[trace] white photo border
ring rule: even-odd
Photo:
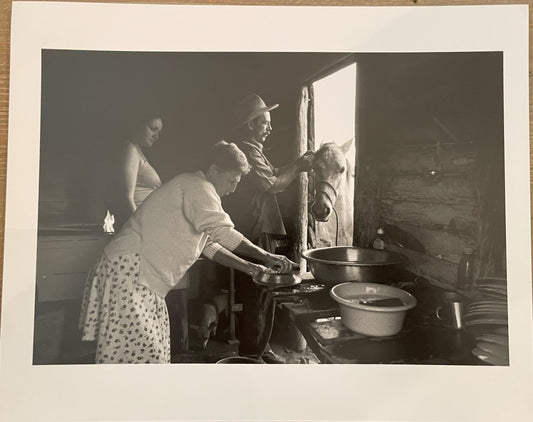
[[[315,420],[490,421],[527,420],[533,416],[533,386],[530,218],[528,80],[528,6],[337,7],[133,5],[77,3],[13,2],[4,268],[0,348],[0,420],[38,421],[121,420],[273,420],[294,421]],[[38,198],[40,128],[41,49],[129,51],[407,52],[504,51],[504,101],[508,293],[509,297],[510,367],[472,367],[397,365],[211,365],[191,364],[169,365],[98,365],[32,366],[35,270]]]

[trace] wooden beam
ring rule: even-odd
[[[420,201],[430,203],[455,204],[470,204],[473,198],[476,198],[476,194],[473,177],[462,175],[425,176],[413,175],[406,175],[391,178],[384,184],[381,197],[385,199]]]
[[[420,242],[424,246],[425,252],[429,257],[434,257],[439,259],[443,259],[458,264],[464,249],[468,247],[475,248],[475,240],[473,236],[459,236],[441,229],[432,229],[420,227],[415,224],[398,224],[393,221],[384,221],[387,223],[399,227],[408,233]]]
[[[302,272],[306,272],[306,261],[301,257],[301,253],[307,249],[308,212],[308,178],[306,172],[302,172],[299,176],[298,181],[298,205],[296,223],[296,240],[294,246],[294,259],[299,260],[299,264]],[[305,153],[308,147],[308,114],[309,92],[307,86],[302,86],[298,100],[297,109],[296,148],[298,157]]]
[[[385,170],[391,175],[412,174],[419,174],[426,175],[433,171],[438,171],[441,173],[462,173],[474,171],[477,154],[477,147],[471,143],[445,143],[435,143],[428,145],[413,144],[398,146],[392,151]]]
[[[414,274],[425,278],[433,285],[447,289],[455,289],[457,278],[457,271],[458,265],[445,259],[441,259],[396,246],[391,245],[386,248],[388,249],[403,254],[408,258],[406,269]]]
[[[385,199],[381,201],[381,214],[383,219],[390,222],[396,221],[400,226],[404,223],[415,223],[419,226],[430,228],[450,228],[451,222],[461,220],[472,231],[477,223],[478,213],[477,205],[473,199],[470,203],[460,204],[426,203],[428,202],[396,200]]]

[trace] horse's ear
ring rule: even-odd
[[[354,138],[352,138],[343,144],[339,146],[340,150],[342,151],[344,155],[346,155],[350,148],[354,140]]]

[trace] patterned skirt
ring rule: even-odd
[[[169,319],[165,300],[138,282],[140,255],[135,253],[110,259],[104,253],[88,278],[83,297],[79,325],[83,341],[96,341],[96,363],[170,363],[170,330]]]

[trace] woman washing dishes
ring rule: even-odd
[[[83,340],[97,342],[95,363],[170,363],[170,339],[168,314],[164,298],[171,289],[177,286],[185,273],[201,254],[221,264],[254,276],[267,269],[264,265],[252,263],[236,256],[232,252],[250,258],[267,266],[285,272],[290,270],[295,264],[283,256],[272,254],[256,246],[235,230],[229,216],[223,211],[220,198],[233,192],[242,177],[250,168],[245,156],[235,145],[220,141],[213,147],[203,171],[178,175],[155,191],[144,201],[111,242],[106,246],[93,274],[88,278],[84,294],[80,322]]]

